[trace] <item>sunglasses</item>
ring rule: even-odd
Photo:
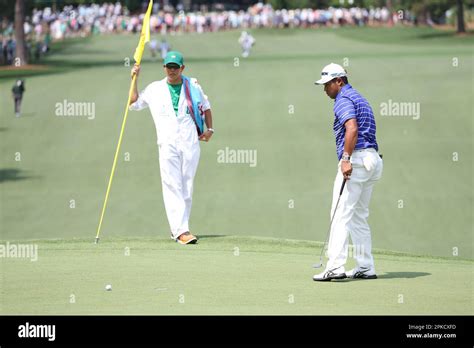
[[[165,66],[167,69],[180,69],[180,66],[176,64],[169,64]]]

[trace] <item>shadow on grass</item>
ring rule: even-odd
[[[416,27],[372,27],[350,28],[352,27],[340,28],[334,32],[339,36],[348,39],[378,44],[412,44],[423,43],[431,44],[436,43],[441,46],[452,43],[455,44],[469,44],[473,42],[474,37],[472,29],[465,34],[459,35],[454,28],[450,29],[432,28],[425,26],[420,26]]]
[[[421,34],[415,37],[412,38],[414,39],[431,39],[442,38],[453,37],[455,36],[455,32],[447,31],[438,31],[440,32],[435,32],[431,33]]]
[[[65,50],[61,50],[61,55],[67,56],[88,54],[88,55],[109,53],[111,51],[103,50],[91,49],[80,47],[75,46]]]
[[[73,38],[69,38],[65,40],[61,41],[57,41],[52,43],[50,49],[50,53],[48,53],[48,55],[56,53],[63,53],[63,51],[67,51],[76,46],[79,44],[85,44],[89,43],[92,39],[94,37],[90,36],[86,36],[88,37],[80,38],[81,37]]]
[[[474,33],[474,31],[469,31],[463,34],[459,34],[455,31],[443,31],[439,31],[430,33],[421,34],[416,37],[416,38],[423,39],[427,39],[448,38],[455,38],[453,39],[460,38],[470,38]]]
[[[0,183],[3,183],[9,181],[16,181],[28,179],[35,178],[34,176],[29,176],[24,174],[24,171],[17,169],[0,169]]]
[[[51,53],[47,58],[33,63],[42,65],[42,69],[18,69],[0,70],[0,79],[14,79],[38,76],[44,76],[65,73],[72,71],[77,71],[83,69],[111,67],[117,67],[117,69],[123,69],[123,63],[120,59],[114,60],[107,59],[103,60],[96,59],[82,60],[78,59],[56,58]],[[297,61],[304,60],[312,60],[317,58],[324,59],[328,59],[334,55],[321,53],[319,54],[307,54],[294,56],[290,55],[262,55],[249,58],[249,61],[260,62],[276,62],[283,61],[287,62],[293,60]],[[233,61],[234,55],[230,56],[208,57],[191,57],[186,60],[189,65],[196,64],[226,64]],[[142,66],[145,64],[155,64],[157,68],[161,68],[161,60],[157,60],[149,57],[142,58]],[[128,71],[124,72],[124,74],[128,74]]]
[[[80,69],[84,69],[98,67],[116,66],[118,68],[123,67],[123,62],[116,60],[103,60],[99,61],[73,60],[49,59],[41,63],[47,67],[36,70],[35,69],[27,70],[18,69],[18,70],[13,69],[0,71],[0,79],[5,78],[10,78],[15,79],[36,76],[53,75],[51,74],[65,73],[71,71],[76,71]]]
[[[430,274],[432,273],[420,272],[387,272],[383,274],[378,276],[379,279],[385,279],[404,278],[415,278],[432,275]]]
[[[432,273],[420,272],[387,272],[385,273],[377,276],[379,280],[380,279],[409,279],[432,275],[430,274]],[[361,279],[346,278],[342,279],[338,279],[332,280],[326,283],[344,283],[356,281],[377,281],[377,279],[366,279],[368,280]]]
[[[229,236],[223,235],[198,235],[198,239],[201,240],[205,239],[218,238],[226,238]]]
[[[7,130],[9,128],[4,127],[0,127],[0,132],[3,132]]]
[[[87,37],[85,38],[75,38],[53,43],[49,53],[45,56],[37,60],[33,60],[29,63],[42,67],[37,69],[34,68],[30,69],[15,68],[11,69],[0,70],[0,79],[4,78],[6,79],[10,78],[15,79],[35,76],[48,75],[62,73],[79,69],[98,67],[111,66],[115,65],[119,67],[123,65],[123,61],[117,60],[86,60],[54,59],[57,54],[65,55],[84,54],[97,54],[107,52],[106,50],[92,50],[87,48],[87,44],[93,37]]]

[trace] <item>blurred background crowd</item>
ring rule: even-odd
[[[417,11],[416,7],[394,7],[391,1],[377,1],[382,7],[357,7],[354,0],[340,0],[340,7],[331,6],[323,8],[286,8],[282,5],[294,6],[290,0],[287,5],[281,1],[259,2],[240,10],[236,4],[230,9],[223,4],[215,3],[211,5],[188,2],[184,4],[179,2],[174,6],[167,1],[155,1],[153,8],[153,14],[150,23],[152,33],[169,34],[196,33],[211,32],[234,29],[271,28],[310,28],[346,26],[367,26],[418,25],[421,17],[422,22],[427,25],[444,24],[454,17],[453,11],[450,7],[442,8],[445,12]],[[26,13],[23,21],[25,48],[28,60],[37,60],[49,51],[51,42],[68,38],[115,33],[140,33],[142,20],[149,1],[144,1],[132,11],[126,5],[127,1],[123,3],[105,2],[101,4],[68,4],[61,7],[56,5],[39,8],[32,8],[31,13]],[[12,17],[4,16],[0,23],[0,35],[1,49],[0,64],[12,64],[15,56],[16,46],[14,21]],[[432,19],[432,12],[437,15]]]

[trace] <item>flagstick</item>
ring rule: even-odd
[[[137,74],[134,74],[131,83],[129,91],[128,99],[123,120],[119,138],[116,150],[109,180],[103,205],[99,223],[95,240],[95,244],[98,244],[100,238],[99,237],[103,220],[104,215],[108,200],[110,190],[115,170],[118,156],[121,145],[123,135],[127,118],[128,116],[129,107],[133,90],[134,85],[136,78]]]
[[[123,120],[120,134],[109,179],[104,202],[100,218],[96,236],[95,240],[95,244],[98,244],[101,229],[104,215],[107,204],[111,186],[116,166],[118,156],[121,145],[122,139],[127,118],[132,94],[137,75],[134,73],[131,83],[129,91],[128,99]],[[142,29],[140,37],[139,43],[135,51],[134,58],[137,65],[140,65],[143,54],[145,44],[149,41],[150,37],[150,26],[149,21],[152,10],[153,4],[153,0],[150,0],[148,6],[145,16],[143,20]]]

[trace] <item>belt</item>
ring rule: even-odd
[[[366,148],[362,149],[355,150],[352,152],[378,152],[373,148]]]
[[[372,152],[379,153],[373,148],[364,148],[366,149],[362,149],[354,150],[353,152],[353,156],[354,154],[355,153],[368,152]],[[379,154],[380,158],[383,159],[383,155],[381,154]]]

